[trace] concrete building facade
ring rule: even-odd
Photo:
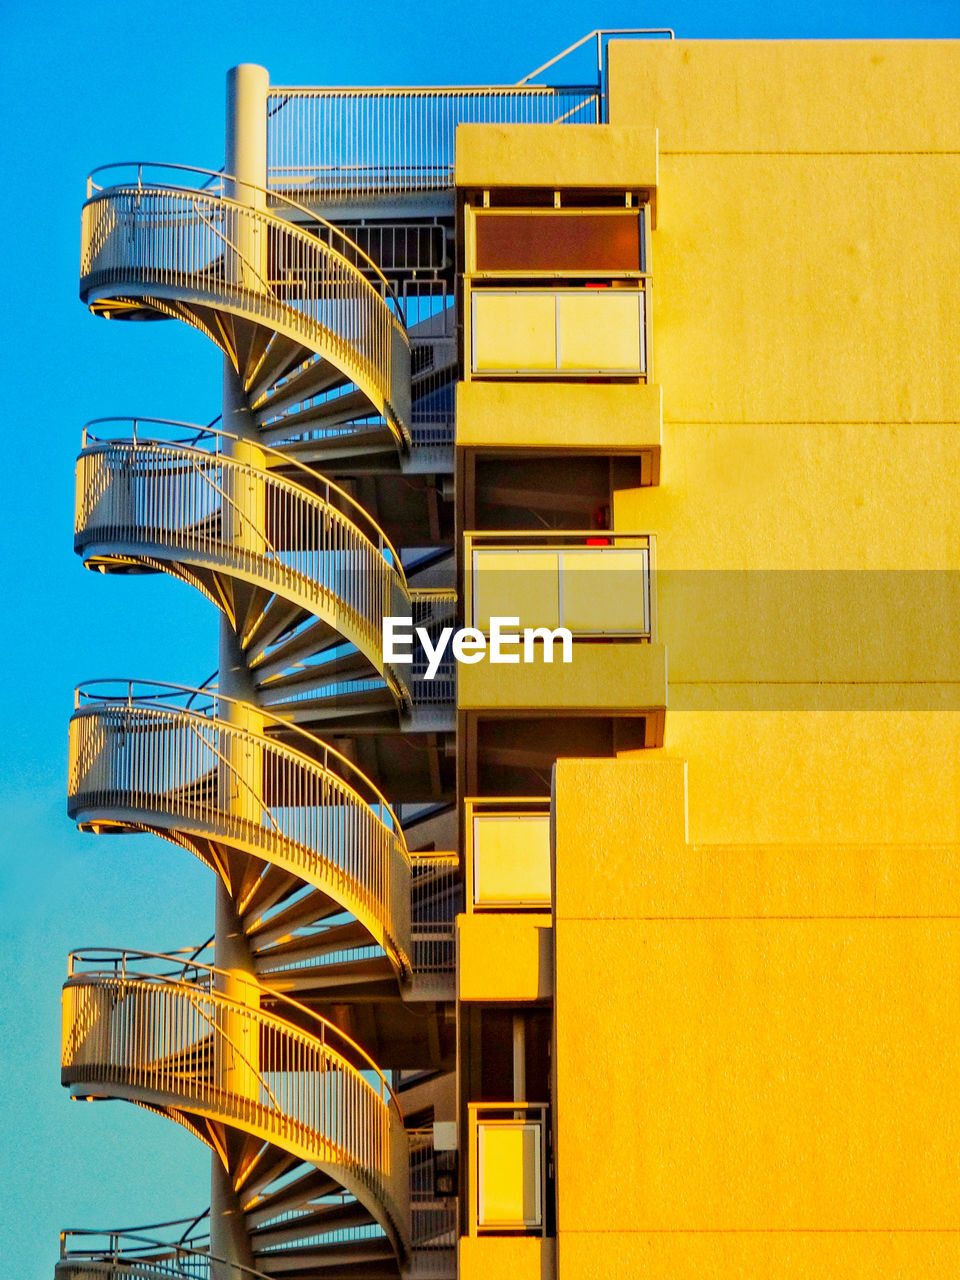
[[[597,90],[531,86],[416,91],[275,88],[256,66],[230,72],[225,171],[95,173],[85,208],[81,297],[106,318],[176,318],[198,329],[224,353],[223,414],[216,429],[140,422],[85,440],[78,468],[77,549],[91,569],[174,573],[222,612],[218,684],[198,691],[140,684],[81,687],[71,728],[70,814],[96,832],[151,831],[207,862],[216,878],[216,939],[206,955],[75,954],[65,990],[63,1079],[77,1098],[126,1097],[182,1123],[212,1148],[211,1212],[150,1245],[66,1239],[60,1278],[123,1274],[496,1280],[626,1277],[940,1277],[960,1263],[960,1116],[957,1111],[960,848],[957,605],[960,386],[956,214],[960,189],[958,47],[950,42],[711,42],[596,38],[604,60]],[[445,655],[434,674],[384,645],[385,617],[421,627],[433,646],[447,628],[567,628],[571,660],[537,642],[525,663]]]

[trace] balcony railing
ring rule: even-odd
[[[468,913],[494,911],[527,911],[550,912],[552,903],[550,829],[550,805],[542,798],[466,798],[464,802],[467,906]]]
[[[466,123],[506,124],[599,123],[600,96],[596,87],[523,86],[399,88],[271,88],[268,98],[268,185],[277,192],[296,193],[302,200],[332,203],[401,194],[445,191],[452,188],[456,127]]]
[[[570,377],[646,378],[646,295],[642,281],[639,286],[621,288],[473,289],[470,293],[470,356],[472,372],[479,377],[511,377],[556,379]]]
[[[464,534],[467,623],[488,634],[491,617],[519,619],[519,628],[567,628],[575,638],[652,641],[656,636],[655,593],[653,589],[653,535],[607,531],[567,532],[496,531]]]
[[[469,1103],[469,1164],[472,1182],[468,1219],[470,1235],[519,1233],[543,1236],[547,1234],[547,1188],[550,1180],[547,1121],[548,1104],[519,1102]]]

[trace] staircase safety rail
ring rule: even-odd
[[[167,1109],[175,1120],[181,1112],[230,1125],[322,1167],[364,1205],[404,1256],[409,1246],[409,1158],[401,1111],[384,1074],[361,1048],[335,1026],[297,1002],[244,979],[248,994],[255,990],[311,1030],[252,1004],[229,998],[219,989],[236,975],[192,962],[184,965],[161,953],[104,950],[71,952],[63,995],[62,1081],[78,1096],[123,1096]]]
[[[410,344],[404,326],[402,305],[380,270],[354,242],[339,232],[341,252],[283,217],[232,200],[222,192],[231,177],[208,170],[151,162],[126,162],[94,170],[88,180],[89,197],[83,207],[80,297],[89,305],[108,298],[168,299],[225,311],[265,327],[325,357],[356,384],[409,445]],[[208,178],[204,185],[191,187],[150,180],[152,174],[168,171]],[[101,188],[94,176],[108,169],[127,170],[130,177]],[[359,258],[376,275],[377,287],[356,263]],[[255,367],[244,374],[253,383]],[[301,213],[316,221],[316,216],[303,208]]]
[[[596,51],[597,96],[601,104],[605,102],[606,93],[604,60],[603,56],[605,45],[612,37],[634,37],[665,36],[672,40],[676,38],[674,29],[666,27],[656,28],[608,28],[592,30],[522,78],[517,85],[522,86],[565,59],[571,54],[591,41],[595,41]],[[598,115],[598,123],[603,121],[604,115]]]
[[[222,170],[214,170],[171,162],[137,160],[114,162],[95,167],[87,176],[87,201],[118,185],[128,187],[135,173],[137,186],[142,189],[160,185],[189,192],[198,191],[213,197],[229,199],[230,193],[239,187],[263,196],[287,215],[291,223],[306,219],[310,225],[322,226],[339,247],[338,252],[349,260],[357,259],[377,280],[379,290],[401,321],[405,323],[404,302],[378,264],[364,249],[337,224],[328,220],[292,197],[280,194],[267,187],[260,187],[246,179],[240,180]],[[114,172],[126,175],[126,180],[119,183],[98,181],[101,175]],[[157,180],[161,173],[176,174],[178,182],[160,184]],[[192,185],[184,180],[189,175],[196,179]]]
[[[82,825],[116,826],[221,840],[287,870],[319,888],[361,922],[404,977],[410,972],[411,859],[397,818],[382,794],[347,758],[309,732],[258,709],[256,715],[299,743],[302,751],[232,722],[243,705],[216,692],[140,681],[100,680],[78,686],[70,726],[68,814]],[[257,760],[257,769],[237,768],[236,760]]]
[[[316,493],[291,480],[225,454],[221,448],[231,433],[148,419],[110,419],[129,426],[129,435],[100,440],[86,427],[77,467],[75,550],[80,554],[139,554],[160,562],[172,555],[195,567],[224,568],[303,606],[305,610],[331,623],[346,641],[356,646],[402,701],[406,697],[404,670],[383,661],[383,617],[410,615],[409,591],[398,553],[368,513],[340,487],[302,466],[298,467],[322,492]],[[139,425],[157,422],[158,426],[188,428],[197,444],[142,438]],[[264,449],[265,454],[288,461],[279,451]]]
[[[412,881],[411,930],[413,971],[415,975],[443,975],[455,972],[455,919],[464,909],[459,855],[455,853],[411,853]]]
[[[218,1263],[217,1272],[222,1276],[229,1274],[232,1280],[270,1280],[263,1273],[247,1266],[210,1253],[208,1230],[197,1231],[197,1219],[183,1219],[131,1228],[67,1229],[60,1232],[60,1261],[56,1268],[56,1277],[99,1277],[109,1280],[118,1275],[166,1280],[209,1280],[213,1263]]]

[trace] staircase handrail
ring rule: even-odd
[[[71,1228],[60,1230],[61,1260],[68,1261],[72,1259],[122,1263],[126,1261],[163,1264],[182,1256],[195,1257],[219,1263],[255,1280],[271,1280],[265,1274],[253,1268],[202,1249],[139,1234],[141,1232],[174,1225],[191,1220],[183,1219],[168,1223],[150,1224],[135,1228],[95,1229]],[[66,1237],[103,1236],[114,1242],[111,1249],[67,1249]],[[125,1240],[144,1248],[167,1251],[166,1257],[142,1258],[138,1256],[142,1249],[124,1247]]]
[[[240,1010],[277,1021],[290,1033],[311,1035],[296,1023],[289,1023],[260,1007],[254,1009],[217,991],[213,984],[216,976],[236,979],[236,972],[191,960],[180,964],[177,973],[161,973],[127,969],[127,960],[163,960],[177,965],[176,952],[167,953],[123,948],[80,947],[71,950],[68,955],[68,979],[116,978],[120,981],[156,982],[184,989],[195,988],[223,1003]],[[388,1106],[392,1103],[402,1123],[403,1115],[399,1100],[381,1069],[365,1050],[344,1031],[302,1003],[261,983],[253,976],[243,975],[243,984],[256,988],[262,1001],[278,1002],[319,1025],[320,1033],[314,1037],[322,1047],[338,1052],[335,1046],[328,1046],[326,1036],[331,1032],[362,1059],[367,1069],[375,1073],[380,1084],[379,1096]],[[208,975],[207,985],[183,976],[191,970]],[[103,964],[110,961],[110,967],[76,971],[77,964]]]
[[[95,175],[117,169],[135,169],[137,174],[136,185],[141,188],[176,190],[215,198],[244,207],[242,203],[225,194],[225,184],[230,182],[256,191],[275,203],[279,202],[304,215],[313,223],[321,224],[362,259],[374,272],[385,288],[396,309],[401,323],[406,330],[405,310],[401,299],[376,262],[349,236],[339,227],[292,198],[220,170],[169,162],[132,160],[107,163],[94,168],[87,176],[87,201],[118,187],[126,187],[128,183],[118,183],[102,186],[94,182]],[[144,169],[159,169],[207,176],[209,181],[200,187],[180,186],[170,183],[143,181]],[[301,232],[304,227],[289,223]],[[219,183],[219,190],[209,178]]]
[[[332,757],[376,797],[377,803],[392,825],[391,829],[408,860],[409,855],[404,834],[398,818],[389,802],[373,781],[366,776],[359,767],[313,732],[259,707],[221,693],[215,687],[199,688],[172,683],[124,677],[102,677],[81,682],[74,689],[74,709],[79,712],[85,705],[122,704],[129,708],[157,706],[166,697],[189,695],[190,700],[199,695],[209,698],[212,704],[212,714],[195,706],[160,705],[160,710],[177,710],[209,722],[223,722],[215,709],[217,703],[226,703],[236,707],[251,707],[259,717],[284,730],[307,740],[322,751],[319,762],[304,752],[305,761],[332,772],[326,761]],[[127,692],[119,696],[109,694],[99,695],[90,691],[96,687],[104,685],[123,686]],[[134,694],[136,686],[165,690],[167,694]],[[359,788],[351,787],[362,802],[372,807]],[[270,746],[283,746],[270,739]]]
[[[577,49],[596,37],[597,45],[597,64],[598,80],[596,88],[599,92],[602,87],[602,38],[618,35],[636,36],[647,35],[666,35],[672,40],[676,39],[675,29],[667,27],[655,28],[600,28],[592,30],[517,82],[516,87],[523,87],[536,76],[562,60]]]
[[[205,457],[218,457],[228,462],[237,462],[217,449],[214,453],[200,448],[197,442],[205,436],[242,442],[248,438],[222,429],[170,419],[136,416],[113,415],[89,420],[82,429],[82,453],[88,450],[88,441],[107,446],[111,444],[166,445],[193,451]],[[393,562],[388,562],[388,567],[396,571],[404,588],[408,586],[401,558],[390,540],[365,509],[345,490],[329,479],[283,451],[253,440],[254,447],[260,452],[266,453],[301,472],[314,482],[321,481],[326,495],[322,498],[308,489],[306,496],[324,501],[330,506],[329,494],[334,493],[376,533],[377,548],[382,557],[385,548],[390,554]],[[139,423],[183,427],[197,434],[194,441],[167,440],[140,437],[137,428]],[[89,427],[110,422],[129,422],[134,425],[130,437],[98,437],[89,431]],[[267,471],[270,480],[283,483],[283,478]]]

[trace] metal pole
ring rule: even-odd
[[[248,64],[232,68],[227,74],[225,149],[225,171],[235,179],[226,183],[226,197],[252,208],[263,208],[266,199],[259,189],[266,185],[266,101],[270,78],[265,68]],[[255,1262],[230,1170],[215,1151],[212,1158],[210,1230],[210,1254],[226,1261],[211,1261],[212,1280],[236,1280],[235,1264],[252,1267]],[[217,987],[226,997],[250,1008],[258,1006],[252,960],[232,896],[218,876],[216,894],[215,965],[227,973],[218,975]],[[240,702],[221,702],[221,717],[240,730],[261,728],[254,706],[254,688],[239,634],[225,613],[220,619],[219,692]],[[258,1097],[259,1035],[255,1019],[236,1015],[224,1019],[216,1068],[218,1083],[231,1092]],[[242,439],[224,439],[224,455],[260,468],[264,457],[258,447],[241,371],[225,355],[223,367],[223,427]],[[262,761],[233,734],[221,768],[220,803],[233,817],[252,819],[255,800],[261,793]],[[264,529],[262,486],[252,486],[240,475],[226,487],[223,511],[224,533],[241,549],[256,551],[256,530]],[[244,285],[244,274],[265,276],[266,243],[255,226],[245,223],[237,244],[238,256],[235,284]]]

